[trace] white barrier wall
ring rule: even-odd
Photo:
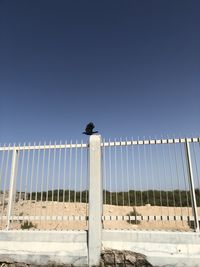
[[[88,263],[87,236],[86,231],[64,231],[60,232],[56,231],[42,231],[38,232],[28,231],[22,230],[24,231],[2,231],[0,235],[0,262],[15,262],[38,265],[40,266],[44,265],[48,266],[53,264],[66,266],[72,264],[75,266],[86,266]]]
[[[173,232],[151,231],[112,231],[108,231],[104,230],[102,234],[102,242],[103,248],[106,248],[122,250],[128,250],[143,254],[147,256],[147,260],[154,266],[165,267],[169,266],[180,267],[200,267],[200,234],[194,233]]]
[[[72,264],[75,266],[88,266],[88,258],[87,235],[87,231],[65,231],[61,232],[53,231],[43,231],[39,232],[23,231],[2,231],[0,237],[0,262],[19,262],[29,264],[40,265],[38,266],[54,264],[66,266]],[[155,231],[110,231],[102,230],[102,249],[108,249],[128,250],[143,254],[147,256],[147,260],[154,266],[165,267],[169,266],[182,267],[200,267],[200,234],[194,233],[169,232]]]

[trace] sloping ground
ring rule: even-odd
[[[134,207],[126,206],[104,205],[103,207],[105,216],[122,216],[131,215],[131,211],[132,212],[136,211],[137,215],[146,216],[192,216],[192,208],[182,207],[170,207],[152,206],[148,205],[144,206],[138,206]],[[128,229],[135,230],[133,229],[142,230],[167,230],[176,231],[190,231],[191,229],[187,221],[175,220],[171,221],[163,220],[154,220],[150,221],[146,220],[138,221],[132,224],[125,220],[123,221],[118,220],[112,221],[106,220],[108,221],[104,221],[104,229]],[[198,214],[200,214],[200,208],[198,208]]]
[[[60,219],[50,220],[52,219],[45,219],[49,216],[81,216],[85,217],[88,216],[88,204],[84,203],[74,203],[42,201],[38,202],[32,201],[21,201],[14,204],[13,215],[20,216],[20,219],[13,221],[10,226],[10,229],[20,229],[26,220],[26,216],[43,216],[44,220],[35,220],[31,219],[32,225],[32,229],[47,230],[87,230],[87,221],[78,219],[74,220],[73,217],[69,221]],[[133,207],[129,206],[103,205],[103,216],[122,216],[131,215],[130,213],[134,211],[139,215],[146,216],[192,216],[192,209],[185,207],[171,207],[149,206],[151,205]],[[145,229],[149,230],[149,229],[181,231],[191,231],[187,221],[182,221],[178,220],[170,221],[161,220],[151,221],[146,220],[129,223],[127,220],[108,220],[103,221],[103,229],[136,229],[140,230]],[[6,221],[0,220],[0,230],[5,229]],[[0,213],[5,216],[7,215],[7,207]],[[200,214],[200,208],[198,208],[198,214]]]

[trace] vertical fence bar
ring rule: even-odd
[[[102,222],[102,184],[101,161],[101,135],[92,135],[89,140],[89,219],[88,242],[88,260],[89,266],[97,266],[99,265],[101,249]]]
[[[197,208],[195,192],[194,183],[193,174],[191,158],[190,150],[190,146],[187,138],[185,143],[186,145],[186,157],[188,169],[189,182],[191,198],[193,212],[194,220],[194,230],[197,232],[199,232],[199,226],[198,217]]]
[[[13,203],[15,198],[16,190],[16,180],[15,182],[16,177],[17,161],[17,156],[18,152],[15,148],[13,151],[12,159],[11,172],[10,182],[9,195],[8,209],[7,220],[7,224],[6,229],[8,230],[10,226],[10,218],[12,214],[13,207]]]
[[[82,154],[83,148],[82,150],[83,141],[81,141],[81,149],[80,154],[81,152],[80,157],[80,191],[79,189],[80,193],[80,199],[79,201],[81,204],[82,200],[82,193],[83,189],[82,185],[83,175],[83,152]]]

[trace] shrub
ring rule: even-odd
[[[142,215],[138,213],[134,207],[132,212],[131,210],[131,212],[126,215],[128,216],[141,216]],[[131,224],[140,224],[140,221],[136,219],[138,218],[136,217],[135,218],[135,220],[131,220],[129,217],[129,220],[127,222]]]
[[[36,224],[35,226],[32,222],[26,221],[24,221],[21,225],[21,229],[24,230],[25,229],[36,228]]]

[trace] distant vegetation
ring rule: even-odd
[[[146,191],[137,191],[131,190],[127,192],[115,192],[103,191],[103,203],[106,204],[119,205],[142,206],[148,204],[159,206],[183,206],[181,207],[191,206],[191,199],[189,191],[179,191],[181,190],[167,191],[150,190]],[[70,190],[54,190],[52,191],[27,193],[26,198],[27,200],[46,201],[71,202],[80,202],[87,203],[89,198],[89,193],[87,190],[83,191],[77,191],[77,192]],[[200,189],[195,189],[197,205],[200,206]]]

